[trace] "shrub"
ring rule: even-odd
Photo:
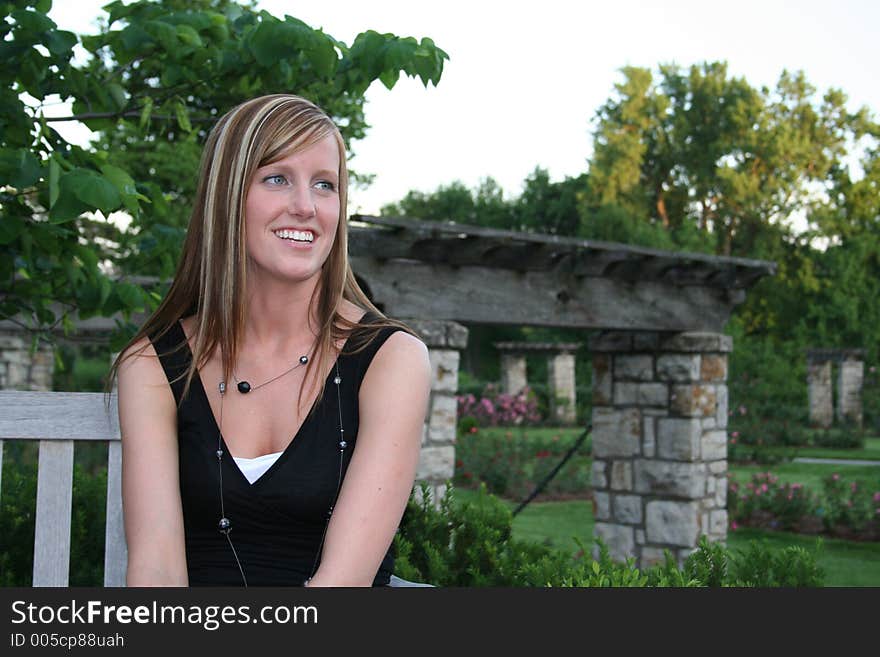
[[[410,498],[395,544],[397,555],[395,573],[402,578],[444,586],[565,586],[584,587],[637,586],[822,586],[823,574],[812,553],[798,547],[774,551],[765,544],[752,542],[745,554],[730,550],[717,543],[711,544],[702,536],[696,551],[679,568],[667,550],[665,562],[642,571],[635,567],[631,558],[623,562],[613,562],[604,543],[598,541],[599,559],[586,559],[584,546],[574,558],[563,551],[512,539],[512,517],[508,509],[482,487],[477,501],[458,505],[453,503],[453,487],[449,486],[438,507],[433,504],[427,486],[423,485],[419,495]]]
[[[880,491],[874,491],[861,485],[856,481],[845,482],[836,472],[823,479],[823,497],[826,505],[823,509],[822,518],[827,529],[845,533],[849,530],[859,533],[866,533],[871,536],[880,537]]]

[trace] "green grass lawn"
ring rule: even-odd
[[[589,550],[592,546],[593,523],[592,507],[590,501],[532,503],[513,519],[513,536],[517,539],[539,543],[574,553],[579,549],[574,536]],[[817,559],[825,574],[825,586],[844,587],[880,587],[880,543],[848,541],[823,537]],[[771,547],[780,549],[790,545],[799,545],[810,551],[815,549],[817,537],[780,532],[767,532],[749,528],[744,528],[728,534],[728,547],[735,549],[744,549],[751,540],[766,540]],[[454,499],[459,502],[474,501],[478,495],[477,491],[457,488],[454,493]],[[513,502],[501,499],[512,511],[517,505]]]
[[[806,447],[795,449],[795,456],[804,457],[841,459],[870,460],[875,460],[880,461],[880,437],[870,437],[865,439],[865,445],[864,449],[837,449]]]

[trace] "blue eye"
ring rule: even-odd
[[[335,184],[329,181],[323,180],[316,183],[317,187],[325,191],[333,191],[336,189]]]
[[[274,185],[282,185],[287,183],[286,179],[283,175],[279,174],[274,174],[264,178],[262,181]]]

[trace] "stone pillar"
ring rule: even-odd
[[[566,351],[551,356],[548,360],[548,389],[550,396],[551,416],[558,422],[565,424],[574,424],[576,420],[575,364],[575,355]]]
[[[52,381],[54,370],[54,353],[52,347],[42,342],[32,355],[30,338],[26,333],[12,330],[2,330],[0,334],[0,389],[8,389],[42,391],[48,391],[52,389]]]
[[[808,370],[807,377],[809,405],[809,419],[812,426],[826,429],[831,427],[833,420],[833,406],[831,361],[808,357]]]
[[[861,392],[864,375],[864,362],[856,356],[847,356],[839,363],[838,382],[837,422],[854,424],[861,429],[863,422],[863,418]]]
[[[428,347],[432,369],[431,391],[425,424],[423,428],[421,453],[416,478],[416,490],[418,494],[422,482],[429,484],[432,501],[437,505],[446,492],[447,483],[454,475],[457,414],[457,402],[456,398],[460,353],[467,345],[468,330],[455,322],[431,320],[403,320],[416,331]]]
[[[509,394],[517,394],[527,385],[526,358],[524,354],[520,353],[502,353],[501,358],[501,374],[502,392]]]
[[[603,539],[615,561],[632,557],[641,569],[662,561],[664,548],[669,550],[680,564],[695,548],[701,534],[716,542],[726,540],[728,520],[726,505],[728,391],[727,386],[727,355],[732,349],[731,337],[714,333],[685,333],[675,334],[607,332],[593,339],[593,458],[592,483],[594,494],[595,536]]]

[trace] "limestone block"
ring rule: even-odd
[[[728,353],[732,351],[733,347],[732,337],[723,334],[706,332],[682,332],[661,340],[659,347],[662,351],[692,353],[709,352],[720,353]]]
[[[656,421],[654,417],[644,417],[643,422],[642,447],[642,456],[649,458],[654,458],[656,450],[655,435],[655,423]]]
[[[402,319],[406,324],[415,331],[422,340],[429,348],[438,347],[443,347],[455,349],[464,349],[467,345],[468,329],[462,325],[452,321],[417,319]]]
[[[721,508],[726,508],[727,502],[728,485],[727,476],[716,478],[716,482],[714,502],[715,506]]]
[[[708,468],[710,473],[714,475],[718,475],[722,474],[726,476],[728,469],[727,464],[727,460],[723,461],[715,461],[708,464]]]
[[[727,458],[727,431],[710,431],[703,434],[701,438],[701,458],[705,461],[713,461]]]
[[[642,524],[642,500],[641,496],[633,495],[615,495],[612,500],[613,516],[615,521],[625,524]]]
[[[595,492],[593,497],[595,520],[611,520],[610,501],[610,494],[603,492]]]
[[[617,381],[653,381],[653,358],[648,355],[640,355],[616,355],[614,358],[614,376]]]
[[[591,470],[591,484],[594,489],[604,489],[608,487],[608,482],[606,474],[606,466],[604,461],[596,459],[593,462]]]
[[[441,349],[430,349],[429,353],[432,371],[432,381],[431,388],[435,391],[445,391],[455,393],[458,386],[458,375],[460,355],[457,350]]]
[[[636,529],[636,543],[639,545],[643,545],[645,542],[645,533],[643,529]]]
[[[638,409],[627,409],[617,410],[605,407],[594,407],[592,412],[593,428],[592,437],[594,458],[609,458],[634,456],[640,453],[641,416]]]
[[[706,475],[704,464],[690,463],[681,463],[641,459],[636,459],[634,465],[634,484],[635,492],[695,499],[701,498],[705,495]]]
[[[701,426],[704,432],[710,430],[717,429],[717,422],[715,417],[708,418],[701,418]]]
[[[427,423],[425,423],[424,425],[423,423],[423,428],[421,438],[421,445],[423,446],[427,443],[428,439],[429,431],[429,427]]]
[[[657,377],[660,381],[683,382],[695,382],[699,380],[700,372],[700,355],[665,354],[658,357],[657,362]]]
[[[611,465],[611,476],[610,489],[615,490],[633,491],[633,483],[632,464],[628,461],[613,461]]]
[[[0,351],[18,351],[27,350],[28,346],[20,334],[7,332],[0,332]]]
[[[436,444],[450,444],[455,441],[456,431],[457,403],[455,396],[437,392],[431,394],[431,410],[429,418],[429,440]]]
[[[614,405],[619,406],[631,405],[650,406],[665,408],[668,404],[669,397],[667,385],[662,383],[649,383],[615,382],[614,387]]]
[[[613,379],[610,364],[610,356],[603,354],[593,354],[592,359],[592,402],[594,406],[605,405],[611,404],[612,398]]]
[[[706,417],[710,416],[714,418],[717,410],[716,403],[716,394],[715,387],[710,385],[690,384],[692,385],[675,385],[671,386],[670,409],[673,414],[689,417]]]
[[[658,422],[657,439],[657,453],[659,458],[680,461],[694,461],[700,459],[700,441],[702,434],[702,428],[700,419],[660,418]]]
[[[455,447],[451,445],[447,446],[429,446],[422,447],[420,454],[420,458],[416,476],[416,480],[426,480],[431,481],[451,479],[454,473],[455,451]]]
[[[623,561],[628,558],[635,556],[635,550],[634,529],[633,527],[603,522],[596,522],[594,526],[594,538],[600,538],[604,541],[608,548],[611,559],[615,561]],[[593,558],[598,559],[598,546],[594,546],[593,551]]]
[[[715,491],[716,481],[715,477],[707,477],[706,484],[707,484],[706,488],[707,488],[706,492],[707,496],[713,496]]]
[[[716,412],[715,416],[716,422],[716,427],[719,429],[723,429],[727,428],[728,416],[729,397],[727,385],[717,385],[715,389],[716,395]]]
[[[701,358],[701,379],[706,382],[719,382],[726,381],[727,377],[727,356],[723,355],[703,354]]]
[[[718,509],[710,512],[708,530],[710,535],[726,535],[728,524],[728,512],[724,509]]]
[[[694,502],[682,502],[657,500],[649,502],[646,506],[646,537],[648,542],[658,544],[688,547],[696,545],[697,540],[700,533],[699,510],[698,504]]]

